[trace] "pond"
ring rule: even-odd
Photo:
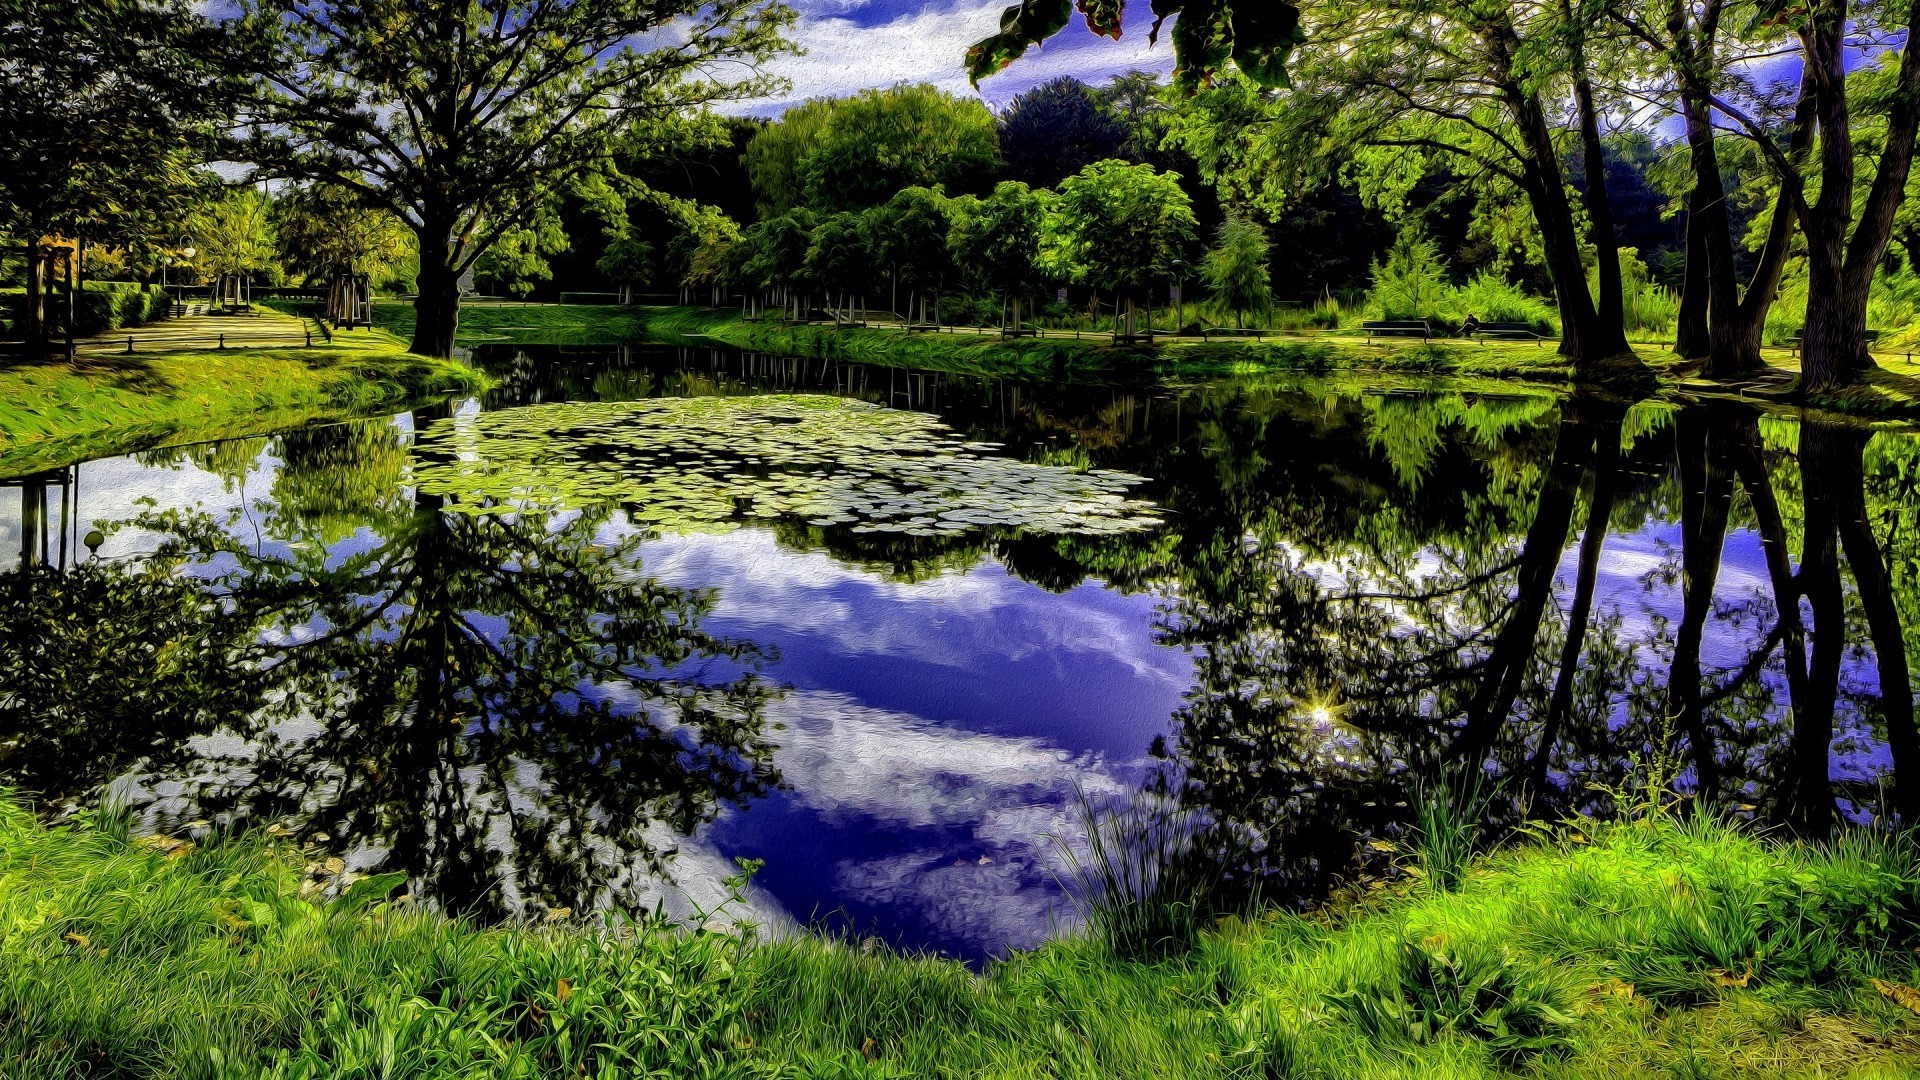
[[[775,928],[802,924],[975,959],[1036,943],[1077,918],[1063,887],[1090,819],[1130,804],[1203,822],[1222,878],[1301,903],[1387,870],[1423,794],[1478,776],[1473,805],[1497,833],[1536,817],[1612,810],[1668,786],[1734,815],[1812,829],[1914,807],[1913,679],[1920,639],[1920,438],[1717,403],[1685,408],[1514,388],[1267,376],[1174,387],[1045,386],[706,349],[633,346],[597,349],[487,347],[475,359],[501,378],[487,397],[363,422],[141,453],[9,480],[0,525],[0,777],[56,820],[110,800],[144,829],[188,837],[247,823],[305,852],[316,889],[371,871],[405,871],[415,892],[478,918],[660,907],[683,918],[721,906],[746,860],[745,916]]]

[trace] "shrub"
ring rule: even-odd
[[[1446,267],[1435,242],[1417,229],[1402,230],[1384,261],[1373,262],[1370,304],[1382,319],[1412,319],[1432,317],[1439,314],[1447,290]]]
[[[1495,273],[1484,271],[1465,284],[1448,290],[1441,314],[1456,325],[1471,315],[1483,322],[1522,323],[1541,334],[1552,334],[1557,329],[1557,312],[1551,300],[1530,295]]]

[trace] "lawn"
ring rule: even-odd
[[[1821,847],[1760,839],[1709,821],[1655,820],[1545,829],[1534,843],[1473,862],[1450,890],[1417,873],[1323,912],[1224,919],[1168,950],[1126,953],[1094,935],[1074,936],[974,971],[954,962],[806,935],[768,942],[726,924],[698,931],[604,918],[483,929],[398,898],[399,881],[366,877],[329,903],[311,898],[324,854],[262,837],[136,836],[115,816],[52,829],[0,797],[0,1071],[23,1077],[1324,1077],[1906,1077],[1920,1075],[1920,871],[1910,842],[1864,832]]]
[[[70,462],[180,441],[196,441],[282,430],[310,422],[396,409],[436,395],[477,390],[485,378],[462,364],[411,356],[391,334],[357,332],[314,347],[201,349],[20,360],[0,368],[0,475],[15,475]]]

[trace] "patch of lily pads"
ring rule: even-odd
[[[447,498],[449,508],[476,515],[620,505],[634,522],[664,531],[723,530],[750,520],[800,520],[817,527],[932,537],[992,528],[1047,533],[1112,534],[1159,525],[1154,506],[1129,494],[1144,478],[1112,470],[1082,470],[1020,461],[997,453],[997,445],[967,441],[933,417],[837,397],[810,394],[540,405],[460,417],[428,429],[419,439],[414,480],[424,491]]]

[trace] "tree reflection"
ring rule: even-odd
[[[383,520],[377,540],[362,545],[258,544],[202,512],[155,511],[125,525],[155,534],[159,551],[142,563],[91,563],[62,578],[24,571],[0,629],[10,643],[45,640],[44,649],[6,648],[7,674],[29,673],[0,703],[13,777],[39,792],[78,792],[131,769],[185,797],[182,813],[290,822],[307,835],[354,839],[361,859],[408,871],[418,886],[454,909],[488,917],[515,908],[636,902],[675,843],[726,803],[751,799],[776,782],[762,711],[768,696],[754,648],[701,631],[711,595],[663,586],[639,572],[638,536],[606,517],[470,516],[442,513],[436,497],[417,494],[409,511]],[[281,501],[271,522],[286,538],[310,529],[337,536],[337,497]],[[353,476],[302,477],[297,466],[281,480],[304,491],[354,491]],[[335,445],[313,461],[365,462]],[[193,743],[192,735],[228,735],[225,748]],[[36,639],[34,633],[68,625],[85,631]]]

